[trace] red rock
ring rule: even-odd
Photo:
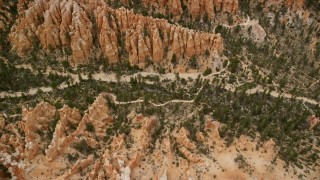
[[[179,26],[169,24],[165,19],[156,19],[136,14],[124,8],[114,9],[107,6],[104,1],[100,0],[96,1],[56,0],[37,0],[29,4],[28,8],[22,7],[20,9],[21,13],[25,12],[25,16],[19,16],[12,28],[9,37],[13,50],[17,52],[20,56],[24,56],[33,49],[36,42],[40,42],[40,48],[54,50],[63,48],[66,55],[71,49],[71,58],[68,58],[71,64],[79,64],[88,63],[91,58],[100,55],[95,52],[102,52],[102,55],[108,59],[110,63],[116,63],[123,57],[120,55],[120,48],[125,48],[129,56],[129,60],[132,65],[137,64],[143,66],[147,57],[158,63],[171,59],[173,52],[180,58],[185,57],[190,57],[195,54],[204,54],[206,50],[222,53],[223,45],[222,39],[219,35],[193,31]],[[200,4],[196,7],[192,5],[193,13],[198,14],[206,11],[212,11],[212,7],[211,3],[201,0],[187,2],[193,4]],[[173,0],[166,2],[159,2],[165,7],[166,3],[173,4],[169,9],[173,11],[177,14],[181,13],[181,5],[180,1]],[[123,38],[121,34],[125,35],[125,47],[119,47],[119,38]],[[164,49],[169,49],[168,53],[165,55]],[[94,44],[95,41],[99,43]]]

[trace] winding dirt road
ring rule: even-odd
[[[173,81],[177,79],[176,74],[172,73],[162,74],[155,73],[145,72],[136,73],[131,75],[124,75],[119,78],[117,78],[115,73],[108,73],[100,72],[92,75],[92,78],[97,81],[108,82],[118,82],[116,81],[125,82],[130,82],[131,77],[137,78],[139,76],[145,77],[150,76],[159,76],[160,82],[164,80],[169,80]],[[38,88],[32,88],[25,92],[0,92],[0,98],[11,97],[20,97],[24,95],[26,96],[35,95],[39,91],[46,92],[50,92],[54,90],[50,87],[40,87]],[[216,75],[219,75],[226,70],[229,64],[229,60],[227,66],[220,71],[216,72],[204,77],[201,73],[183,73],[179,74],[179,78],[191,79],[196,80],[200,75],[202,80],[210,80],[210,81],[214,79]],[[293,95],[286,93],[280,93],[276,91],[271,91],[270,95],[274,97],[284,97],[290,99],[294,98],[310,104],[317,105],[320,107],[320,102],[306,97],[294,97]],[[67,84],[65,83],[61,84],[58,88],[63,89],[73,85],[80,81],[78,75],[69,73],[63,73],[63,75],[69,75],[71,78],[71,83]],[[149,103],[155,106],[164,106],[170,103],[194,103],[194,99],[190,100],[186,100],[174,99],[161,104],[157,104],[151,102]],[[110,94],[115,104],[120,105],[138,103],[144,102],[143,97],[133,101],[123,102],[117,101],[117,97],[113,94],[108,93]],[[258,85],[254,88],[250,89],[245,92],[248,94],[253,94],[259,92],[263,92],[267,90],[262,87]],[[235,91],[236,87],[228,84],[224,88],[230,91]],[[89,76],[82,74],[81,77],[86,80]],[[195,95],[195,98],[203,88],[203,84],[202,86]],[[51,70],[52,73],[59,73]],[[154,83],[152,82],[145,82],[148,83]]]

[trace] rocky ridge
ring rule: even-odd
[[[26,135],[25,142],[26,140],[25,149],[25,154],[28,159],[32,159],[38,154],[40,150],[46,148],[41,145],[41,140],[42,140],[40,136],[41,132],[45,130],[49,125],[50,122],[54,117],[56,111],[55,107],[45,102],[41,102],[41,103],[37,105],[34,109],[30,110],[24,109],[23,112],[23,117],[22,122],[26,122],[24,124],[25,137]]]
[[[207,51],[221,55],[223,48],[223,41],[219,34],[214,34],[199,32],[168,23],[167,20],[142,16],[124,8],[117,9],[113,9],[107,6],[104,1],[64,0],[36,0],[29,2],[27,8],[19,8],[19,14],[21,14],[13,26],[9,35],[10,41],[12,45],[12,49],[22,56],[33,50],[40,48],[51,50],[62,49],[65,55],[72,55],[69,59],[72,64],[81,64],[88,63],[90,59],[101,56],[107,58],[109,63],[116,63],[127,56],[132,65],[137,64],[143,66],[148,58],[155,62],[161,62],[165,63],[175,53],[179,59],[186,59],[194,55],[202,55]],[[20,1],[18,7],[25,7],[20,5]]]
[[[283,166],[284,162],[278,159],[275,164],[274,171],[269,171],[271,167],[270,162],[278,154],[275,142],[271,139],[262,144],[260,150],[255,150],[257,142],[246,136],[241,136],[230,146],[226,146],[224,140],[220,138],[221,123],[206,116],[204,132],[196,132],[197,142],[191,139],[190,132],[184,127],[175,126],[173,131],[166,130],[155,142],[153,137],[161,123],[157,116],[145,116],[134,111],[127,115],[127,119],[130,130],[125,133],[119,131],[113,132],[112,128],[117,122],[112,116],[106,101],[105,96],[100,94],[82,117],[78,109],[65,106],[58,110],[46,102],[42,102],[32,109],[23,109],[22,120],[4,126],[8,132],[0,138],[0,162],[6,166],[12,175],[18,179],[42,178],[65,179],[77,179],[84,176],[90,179],[128,179],[135,178],[174,179],[179,176],[183,179],[192,178],[209,179],[217,175],[223,179],[231,179],[237,177],[241,179],[266,177],[271,179],[285,177]],[[51,141],[47,142],[49,133],[53,133]],[[50,127],[54,127],[54,132],[50,132]],[[244,164],[243,169],[237,167]],[[126,124],[120,124],[125,128]],[[312,120],[316,118],[311,116]]]

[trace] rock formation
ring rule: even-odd
[[[56,125],[55,129],[51,143],[46,151],[46,156],[49,161],[51,161],[56,158],[59,154],[61,155],[66,147],[70,145],[74,139],[74,136],[67,136],[65,132],[70,125],[78,125],[81,118],[80,112],[76,109],[69,108],[68,106],[64,106],[63,108],[59,110],[60,118],[60,122]]]
[[[73,3],[72,11],[72,21],[70,31],[69,33],[71,37],[70,41],[70,45],[72,50],[72,54],[73,58],[72,59],[74,64],[78,63],[81,64],[85,63],[92,56],[93,36],[92,32],[93,30],[92,23],[84,9],[80,7],[77,3]]]
[[[202,132],[197,132],[196,134],[197,140],[203,142],[205,140],[204,136]]]
[[[197,147],[196,146],[191,140],[189,140],[187,136],[189,135],[189,133],[185,128],[181,128],[179,131],[179,132],[176,138],[177,142],[178,143],[187,148],[188,149],[193,150]]]
[[[219,122],[215,120],[213,121],[212,119],[208,118],[207,118],[206,122],[206,126],[205,128],[207,132],[209,132],[212,137],[216,138],[220,138],[219,129],[221,125],[220,122]]]
[[[94,133],[97,137],[102,138],[105,136],[105,132],[108,125],[109,124],[112,122],[112,118],[109,114],[109,108],[107,107],[107,103],[103,96],[101,95],[99,95],[89,109],[89,113],[84,115],[82,121],[86,122],[86,124],[91,123],[94,128]]]
[[[179,147],[179,151],[190,161],[194,163],[202,162],[201,161],[201,159],[199,155],[192,153],[186,148],[182,146],[183,147]]]
[[[200,156],[190,151],[192,151],[196,149],[196,147],[195,143],[191,141],[188,137],[190,135],[189,131],[184,128],[181,128],[176,136],[176,142],[180,145],[179,150],[186,158],[187,159],[191,162],[196,163],[200,162],[201,160]]]
[[[133,119],[140,119],[136,123],[140,124],[141,128],[136,130],[132,130],[131,135],[133,139],[133,143],[131,147],[127,147],[124,145],[125,141],[125,134],[120,134],[114,137],[111,143],[110,148],[105,150],[103,154],[103,158],[102,163],[96,163],[92,172],[91,173],[91,177],[107,178],[130,179],[133,169],[137,167],[144,154],[145,151],[150,144],[152,131],[155,127],[157,122],[156,117],[145,117],[137,116]]]
[[[25,138],[26,144],[25,143],[26,150],[25,148],[26,152],[25,152],[28,159],[32,159],[38,154],[40,149],[45,148],[40,146],[41,142],[41,137],[40,133],[44,131],[48,128],[49,123],[53,120],[56,111],[55,107],[46,102],[41,102],[41,103],[37,105],[34,109],[30,110],[24,109],[23,112],[23,120],[21,120],[25,122],[25,130],[24,128],[26,139]]]
[[[87,159],[80,160],[78,161],[74,164],[66,175],[64,175],[64,179],[69,179],[72,175],[77,173],[81,171],[83,169],[87,167],[93,163],[93,159],[92,157],[88,157]]]
[[[81,134],[83,138],[90,147],[96,148],[97,142],[93,139],[89,133],[85,133],[88,124],[92,125],[92,129],[95,136],[100,138],[104,137],[106,128],[108,124],[112,122],[112,119],[109,114],[109,110],[106,105],[106,101],[101,94],[96,99],[93,104],[89,108],[89,113],[84,115],[82,119],[79,110],[70,108],[66,106],[59,110],[60,116],[60,120],[56,127],[51,144],[49,146],[47,151],[46,149],[46,156],[49,161],[53,160],[59,155],[63,154],[65,150],[68,146],[75,141],[77,141],[77,137]],[[65,132],[68,127],[68,125],[76,125],[78,126],[76,130],[67,135],[66,136]]]
[[[195,54],[199,55],[203,54],[207,50],[220,54],[223,49],[223,44],[222,39],[219,34],[214,34],[198,32],[170,24],[165,19],[156,19],[136,14],[124,8],[117,9],[113,9],[107,6],[104,1],[60,0],[36,0],[28,3],[28,9],[20,8],[19,13],[23,14],[17,19],[10,32],[9,38],[12,45],[12,49],[22,56],[34,49],[40,48],[50,50],[62,49],[65,55],[73,55],[69,59],[72,64],[79,64],[88,63],[91,58],[100,56],[98,52],[102,52],[102,56],[108,59],[109,63],[117,63],[127,51],[131,65],[138,64],[143,66],[147,57],[156,62],[161,62],[168,58],[174,53],[181,59],[183,56],[190,57]],[[164,52],[165,48],[169,52]]]
[[[108,58],[110,63],[114,63],[118,61],[119,59],[119,53],[117,41],[117,35],[115,31],[108,25],[109,23],[106,17],[104,16],[103,15],[102,25],[99,37],[99,40],[100,46],[104,55],[104,56]]]
[[[148,178],[163,179],[174,179],[178,177],[185,179],[189,178],[210,179],[216,175],[224,179],[235,178],[240,174],[243,178],[248,179],[255,177],[260,178],[280,179],[287,176],[283,167],[285,163],[278,159],[271,176],[269,172],[270,163],[277,155],[276,143],[272,139],[262,144],[263,151],[253,151],[260,144],[248,136],[242,135],[227,147],[224,140],[219,138],[220,122],[211,120],[210,116],[205,116],[205,128],[192,136],[197,138],[197,143],[189,139],[191,135],[187,127],[170,129],[166,124],[163,126],[156,116],[146,116],[142,114],[138,114],[133,111],[127,115],[127,121],[117,122],[119,118],[113,118],[102,93],[94,101],[82,117],[81,113],[78,109],[65,106],[57,111],[54,107],[45,102],[39,103],[35,108],[23,110],[22,120],[3,125],[8,133],[1,134],[0,143],[0,163],[8,168],[13,178],[22,179],[31,179],[35,177],[42,179],[78,179],[82,178],[97,179],[144,179]],[[252,175],[244,173],[233,160],[240,153],[247,161],[248,165],[253,167]],[[90,147],[93,151],[86,153],[73,145],[80,142],[86,142],[79,147],[87,151]],[[51,134],[52,125],[55,125],[54,132],[50,143],[47,138]],[[315,123],[316,116],[312,116],[310,120],[311,126]],[[312,171],[309,176],[316,177]],[[157,131],[162,128],[160,135]],[[275,172],[279,174],[273,176]]]

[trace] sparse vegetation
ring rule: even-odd
[[[211,74],[212,74],[212,69],[210,68],[208,68],[204,71],[203,76],[207,76]]]
[[[86,125],[86,130],[89,132],[94,132],[95,129],[94,128],[93,124],[91,122],[87,122]]]
[[[271,139],[276,143],[277,153],[271,162],[272,166],[276,164],[278,157],[286,163],[286,168],[294,167],[306,172],[319,166],[320,126],[315,126],[311,132],[308,118],[313,114],[320,117],[319,106],[296,99],[299,95],[317,103],[320,99],[320,60],[319,24],[319,2],[314,0],[306,0],[304,6],[310,13],[307,21],[297,15],[291,16],[285,7],[271,7],[270,15],[266,13],[265,2],[246,0],[239,0],[239,12],[236,17],[231,13],[219,13],[216,6],[214,17],[203,11],[200,16],[192,17],[185,2],[181,1],[183,12],[178,19],[167,9],[161,13],[151,4],[145,4],[142,0],[134,1],[129,0],[125,5],[119,1],[106,1],[112,8],[119,8],[123,6],[143,15],[166,19],[170,23],[200,31],[220,33],[223,38],[224,47],[223,52],[218,54],[208,49],[203,53],[188,57],[183,53],[178,57],[173,51],[171,46],[163,45],[167,64],[152,61],[152,56],[145,57],[145,64],[133,65],[129,61],[129,56],[126,45],[126,31],[116,31],[118,49],[121,59],[116,63],[110,63],[107,57],[97,55],[90,63],[73,67],[68,58],[72,55],[72,48],[63,46],[57,52],[50,48],[47,52],[40,50],[41,44],[36,37],[33,41],[34,49],[25,57],[18,57],[12,49],[7,37],[10,30],[0,30],[0,92],[24,91],[21,97],[2,97],[0,103],[0,112],[4,116],[5,125],[22,120],[22,107],[30,108],[42,101],[48,102],[59,109],[65,104],[72,108],[79,108],[82,116],[100,93],[104,94],[114,122],[107,127],[105,135],[99,146],[109,149],[114,136],[124,135],[124,148],[131,149],[134,137],[131,133],[146,125],[134,122],[128,115],[133,111],[144,116],[156,116],[157,124],[151,132],[147,154],[158,153],[167,154],[156,149],[168,133],[177,133],[182,126],[190,132],[189,138],[197,147],[188,149],[191,153],[209,157],[209,151],[216,148],[215,143],[209,144],[198,139],[197,133],[201,131],[206,139],[209,135],[206,131],[206,118],[216,120],[221,123],[218,131],[227,148],[234,147],[234,142],[243,135],[250,137],[257,144],[255,150],[264,153],[268,153],[262,144]],[[84,137],[78,137],[64,157],[71,164],[90,155],[96,159],[98,153]],[[43,130],[37,130],[36,134],[45,142],[40,149],[44,150],[52,140],[54,132],[60,118],[58,111]],[[254,171],[249,162],[248,156],[236,148],[237,156],[233,159],[240,169],[250,174]],[[259,20],[259,24],[267,35],[262,42],[251,39],[260,28],[245,23],[247,16]],[[181,145],[169,139],[178,158],[173,161],[174,166],[179,166],[179,158],[189,159],[179,149]],[[114,73],[115,82],[97,80],[95,72]],[[150,43],[153,30],[142,25],[141,33],[146,43]],[[100,140],[95,134],[96,128],[91,122],[87,122],[84,129],[96,140]],[[171,41],[170,32],[159,30],[161,40]],[[49,88],[51,92],[39,89],[35,95],[28,95],[27,90],[39,87]],[[0,163],[0,174],[12,177],[6,167]],[[64,133],[69,133],[77,128],[76,124],[69,123]],[[184,68],[188,71],[197,73],[202,70],[197,78],[193,75],[185,78]],[[94,47],[99,47],[98,34],[93,34]],[[154,71],[159,74],[142,75],[143,67],[148,71]],[[0,134],[5,141],[3,134],[14,134],[5,128]],[[17,16],[17,6],[7,9]],[[134,102],[117,104],[109,93],[113,94],[119,102]],[[59,74],[72,73],[76,78]],[[66,88],[59,90],[60,84],[67,84]],[[93,21],[92,28],[97,29],[97,24]],[[7,145],[9,150],[14,150],[13,145]],[[12,27],[12,22],[8,22],[8,27]],[[43,18],[39,16],[39,21],[44,22]],[[246,148],[242,151],[255,151]],[[179,69],[181,74],[171,67]],[[78,78],[80,82],[71,82]],[[110,15],[106,18],[117,18]],[[0,15],[7,19],[1,11]],[[305,178],[301,173],[298,177]],[[19,132],[24,137],[24,132]],[[69,32],[67,37],[71,38]]]
[[[242,169],[246,172],[250,172],[248,173],[251,174],[251,170],[252,171],[250,167],[250,166],[246,160],[243,156],[244,155],[238,154],[236,158],[233,160],[238,164],[238,168],[241,169]]]
[[[196,69],[198,66],[196,55],[194,55],[190,58],[189,65],[190,67]]]
[[[80,141],[73,144],[73,146],[76,150],[85,155],[89,155],[89,154],[93,153],[93,149],[88,145],[85,139],[81,139]]]
[[[23,91],[28,89],[32,87],[37,87],[46,86],[50,85],[55,88],[62,83],[68,81],[69,77],[62,76],[55,74],[49,73],[49,75],[45,75],[43,72],[39,71],[37,73],[33,73],[31,70],[23,68],[16,68],[13,64],[9,64],[4,62],[0,59],[0,91]]]

